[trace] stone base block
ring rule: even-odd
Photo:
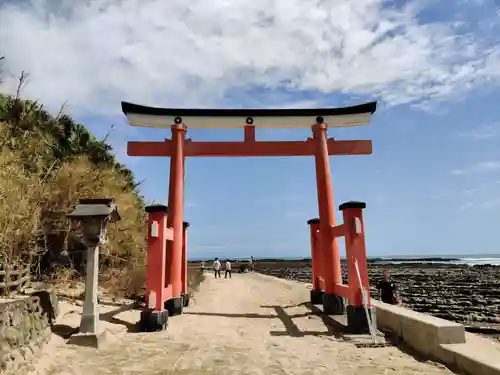
[[[55,292],[51,286],[44,283],[38,282],[30,285],[25,291],[25,293],[30,295],[39,297],[40,301],[40,305],[44,314],[46,315],[50,324],[52,324],[59,315],[59,311],[58,298]]]
[[[75,345],[96,348],[100,348],[108,342],[108,337],[109,335],[107,331],[102,331],[98,333],[77,333],[72,335],[69,340],[69,343]]]
[[[346,328],[349,333],[358,334],[366,334],[370,332],[366,312],[364,307],[360,307],[348,305],[346,310],[347,316],[347,326]],[[375,317],[375,312],[373,307],[368,307],[368,313],[371,317]]]
[[[324,292],[320,290],[311,290],[310,293],[310,300],[311,304],[316,305],[321,305],[323,302],[323,296]]]
[[[98,331],[99,329],[99,317],[98,313],[92,314],[84,314],[84,312],[81,316],[81,320],[79,330],[81,333],[94,332]]]
[[[69,343],[81,346],[100,348],[111,345],[116,342],[120,341],[125,335],[127,331],[127,326],[101,321],[96,332],[79,332],[70,336]]]
[[[138,326],[140,332],[152,332],[166,330],[168,326],[168,322],[169,312],[168,310],[164,310],[159,312],[151,309],[146,309],[141,311],[140,320]]]
[[[183,300],[183,307],[188,307],[189,305],[190,299],[190,295],[187,293],[181,293],[181,296]]]
[[[184,302],[182,297],[175,297],[168,299],[164,304],[164,308],[169,311],[168,312],[169,316],[172,316],[181,315],[183,311],[183,306]]]
[[[323,312],[330,315],[343,315],[345,311],[344,305],[345,306],[343,297],[328,293],[324,292],[322,296]]]

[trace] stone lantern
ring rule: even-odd
[[[79,332],[79,333],[91,338],[92,342],[98,341],[99,329],[99,316],[97,298],[99,255],[99,245],[107,242],[107,232],[108,224],[120,220],[120,219],[114,199],[81,199],[72,212],[66,216],[82,230],[82,239],[87,248],[86,278],[85,281],[85,297]]]

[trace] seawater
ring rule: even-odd
[[[455,255],[429,255],[427,254],[423,256],[369,256],[369,258],[376,259],[377,263],[403,264],[411,264],[433,263],[437,264],[464,264],[473,266],[474,265],[493,265],[500,266],[500,255],[485,255],[481,254]],[[273,259],[290,261],[311,259],[307,257],[273,257]],[[229,258],[233,260],[246,260],[249,258],[233,257],[219,257],[223,259]],[[202,257],[188,259],[194,261],[203,260]],[[265,260],[266,258],[255,257],[256,260]],[[438,260],[426,260],[430,258],[441,258]],[[205,260],[212,258],[208,257]]]

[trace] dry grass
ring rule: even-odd
[[[189,267],[188,270],[187,280],[188,288],[188,293],[191,295],[198,291],[200,285],[203,281],[205,277],[200,271],[201,270],[197,267]]]
[[[62,230],[68,225],[64,215],[68,212],[75,202],[82,198],[88,198],[111,197],[115,198],[121,217],[120,221],[110,225],[108,232],[108,243],[102,247],[102,251],[109,258],[108,263],[115,264],[126,262],[132,262],[136,266],[144,265],[145,253],[146,218],[142,203],[127,188],[125,179],[117,174],[113,169],[98,169],[85,157],[79,157],[62,165],[57,174],[50,183],[51,190],[45,202],[45,210],[50,217],[51,226]]]
[[[128,290],[127,293],[134,293],[144,281],[146,220],[143,200],[130,181],[111,156],[106,156],[110,161],[106,163],[96,163],[96,157],[90,151],[83,149],[61,156],[59,149],[64,139],[64,124],[57,118],[49,115],[36,103],[9,98],[0,94],[0,269],[40,261],[40,255],[50,251],[56,259],[60,253],[69,254],[72,260],[78,251],[74,246],[78,239],[68,231],[69,227],[66,217],[80,198],[115,198],[122,220],[110,226],[108,233],[108,243],[102,248],[101,267],[103,278],[118,289]],[[73,262],[74,269],[59,269],[55,279],[79,277],[78,269]],[[48,238],[48,233],[55,234],[56,240]],[[60,116],[67,121],[68,117]],[[99,145],[99,140],[93,143]]]
[[[39,204],[40,197],[43,193],[43,189],[39,189],[39,179],[25,170],[14,153],[6,148],[3,148],[0,153],[0,261],[2,266],[13,266],[20,261],[24,261],[26,256],[37,250],[36,240],[40,230],[40,218],[41,208]]]
[[[140,295],[143,291],[145,280],[146,252],[146,227],[147,219],[142,198],[138,193],[131,177],[107,152],[105,143],[94,139],[92,135],[86,134],[82,126],[73,124],[68,128],[71,119],[61,113],[55,117],[50,115],[37,103],[0,95],[0,269],[18,264],[40,265],[41,255],[49,252],[52,258],[65,259],[71,263],[51,267],[51,274],[43,276],[57,282],[77,281],[82,277],[84,253],[77,234],[71,232],[66,216],[80,198],[115,198],[121,218],[119,222],[111,224],[108,230],[108,243],[102,246],[100,261],[100,281],[102,286],[118,295],[129,297]],[[190,290],[195,290],[203,278],[198,268],[189,272]],[[96,158],[95,149],[101,157]],[[91,141],[87,147],[89,136]]]

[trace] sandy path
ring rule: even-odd
[[[127,333],[124,340],[100,351],[69,345],[64,345],[51,353],[49,374],[89,375],[94,374],[195,375],[221,374],[260,374],[264,375],[287,374],[385,375],[394,374],[452,374],[447,368],[431,363],[420,362],[393,347],[379,348],[358,348],[333,336],[318,316],[312,315],[307,307],[301,304],[309,299],[308,287],[301,283],[254,274],[234,275],[232,280],[214,279],[209,275],[184,315],[171,318],[168,332],[148,333]],[[137,320],[139,313],[129,311],[115,316],[120,319],[132,321]]]

